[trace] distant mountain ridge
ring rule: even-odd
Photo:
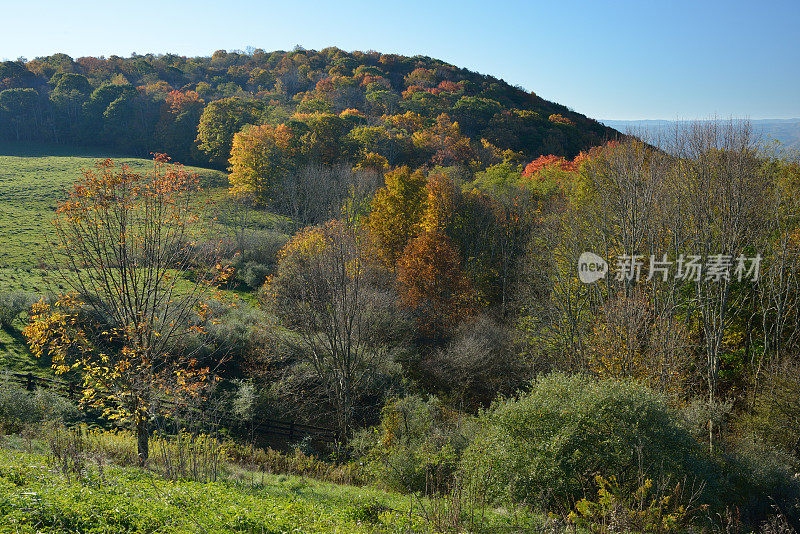
[[[749,120],[756,135],[768,142],[776,140],[790,150],[800,150],[800,118],[789,118],[787,119],[753,119]],[[603,124],[623,132],[645,132],[651,135],[667,135],[673,132],[678,124],[687,124],[694,121],[674,120],[606,120],[598,120]]]

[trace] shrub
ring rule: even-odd
[[[487,407],[500,394],[511,394],[523,385],[529,375],[524,361],[514,349],[510,333],[506,328],[484,315],[480,315],[473,320],[462,323],[457,329],[453,338],[446,347],[438,350],[424,363],[426,379],[431,385],[448,392],[447,399],[453,405],[458,405],[473,413],[480,407]]]
[[[252,230],[237,238],[237,249],[240,253],[242,262],[258,264],[269,266],[277,263],[279,251],[285,246],[289,239],[289,235],[268,231]]]
[[[42,388],[38,388],[33,395],[33,399],[35,404],[36,422],[62,422],[74,420],[80,416],[80,411],[76,405],[69,400],[48,389]]]
[[[261,350],[257,336],[263,329],[262,325],[268,321],[268,317],[260,310],[241,299],[233,306],[225,308],[214,314],[219,319],[207,326],[204,334],[185,340],[183,347],[175,347],[175,349],[193,353],[206,357],[211,355],[223,357],[226,361],[227,371],[234,375],[240,374],[237,367],[246,361],[250,350]],[[215,305],[213,299],[210,304],[212,310]]]
[[[644,478],[692,484],[696,478],[712,486],[716,472],[712,463],[705,458],[699,445],[680,424],[662,396],[633,382],[610,380],[597,382],[585,376],[569,376],[557,373],[535,380],[531,392],[516,399],[502,400],[482,416],[480,431],[465,453],[461,464],[472,469],[485,482],[488,499],[569,509],[585,495],[597,492],[595,476],[613,477],[622,490],[634,493]]]
[[[345,512],[348,517],[354,521],[372,523],[379,523],[381,514],[389,509],[388,507],[374,500],[367,502],[352,506],[346,509]]]
[[[568,516],[571,522],[590,531],[603,534],[618,532],[646,532],[667,533],[684,531],[688,517],[694,510],[692,506],[692,496],[686,498],[682,493],[680,484],[667,494],[661,491],[654,490],[652,480],[646,478],[633,494],[629,494],[620,489],[613,478],[608,480],[598,475],[594,478],[599,489],[596,501],[584,498],[575,505],[575,510]]]
[[[5,329],[10,328],[12,324],[22,313],[27,312],[37,299],[36,295],[20,291],[4,292],[0,293],[0,327]]]
[[[68,482],[73,476],[77,479],[82,478],[86,467],[87,454],[87,441],[80,428],[68,430],[59,425],[52,425],[46,432],[47,441],[50,452],[48,459],[49,463],[67,477]]]
[[[47,390],[39,389],[34,392],[29,392],[20,386],[10,381],[0,378],[0,424],[6,432],[14,433],[19,431],[26,425],[52,421],[61,421],[75,417],[78,413],[76,407],[69,401]]]
[[[794,474],[797,460],[788,454],[762,443],[746,440],[736,444],[735,448],[723,460],[723,470],[725,477],[720,486],[724,491],[726,502],[739,507],[742,521],[750,525],[754,525],[765,520],[777,510],[793,523],[794,528],[800,528],[800,481]]]
[[[4,381],[0,390],[0,419],[6,432],[17,432],[26,424],[34,422],[36,409],[36,406],[32,395],[27,391],[13,383]]]
[[[152,447],[154,454],[148,459],[149,467],[161,473],[167,478],[173,480],[216,481],[228,457],[228,444],[220,441],[213,436],[205,434],[196,434],[181,430],[172,436],[163,435],[156,433],[152,439]]]
[[[424,399],[419,396],[411,396],[388,403],[382,411],[381,424],[377,427],[364,430],[357,434],[351,444],[356,455],[366,460],[374,477],[386,487],[401,491],[416,491],[428,493],[446,488],[456,470],[461,454],[468,444],[472,421],[469,417],[446,407],[435,397]]]
[[[264,282],[274,269],[272,266],[258,263],[252,261],[242,264],[236,271],[236,279],[252,289],[256,289],[262,286]]]
[[[796,363],[793,356],[788,355],[779,361],[767,365],[761,382],[763,387],[754,388],[754,398],[748,399],[754,409],[739,414],[738,426],[761,441],[791,453],[800,460],[800,364]]]

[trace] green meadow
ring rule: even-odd
[[[52,222],[57,204],[69,187],[99,160],[111,157],[120,165],[125,164],[135,171],[144,172],[152,167],[152,161],[140,158],[119,157],[94,149],[72,149],[51,145],[40,145],[32,146],[13,143],[1,143],[0,148],[0,270],[0,287],[5,288],[7,283],[28,290],[36,291],[36,277],[7,273],[9,268],[27,269],[52,263],[52,248],[56,243],[52,226]],[[196,172],[211,193],[223,192],[227,182],[226,175],[219,171],[189,167],[190,172]]]
[[[412,497],[372,489],[333,484],[303,477],[258,473],[241,470],[216,482],[169,481],[132,467],[121,467],[99,463],[89,466],[81,478],[68,479],[51,468],[47,454],[24,451],[0,447],[0,533],[72,532],[121,533],[127,532],[206,533],[229,532],[275,533],[294,532],[323,533],[335,532],[352,533],[425,532],[425,524],[414,514],[409,517],[409,510],[414,504]]]
[[[78,148],[47,144],[15,143],[0,143],[0,293],[20,291],[38,295],[58,292],[65,289],[63,281],[50,267],[59,260],[53,254],[57,243],[52,223],[58,202],[64,198],[65,193],[82,175],[84,171],[90,169],[100,160],[111,158],[119,165],[125,164],[137,172],[145,172],[152,168],[153,161],[142,158],[132,158],[94,148]],[[227,175],[221,171],[187,166],[189,171],[198,175],[204,188],[204,193],[215,201],[215,209],[207,215],[213,235],[225,235],[230,229],[226,224],[226,209]],[[0,367],[17,371],[46,371],[46,367],[31,358],[20,332],[24,324],[18,319],[12,329],[0,329]],[[267,231],[282,231],[288,222],[268,212],[260,212],[249,218],[248,224]]]

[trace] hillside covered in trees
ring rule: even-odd
[[[153,164],[100,161],[41,211],[56,210],[49,240],[57,254],[40,266],[59,275],[59,291],[0,293],[0,326],[43,364],[82,383],[82,404],[130,433],[96,436],[78,447],[182,479],[165,450],[213,448],[212,474],[194,474],[196,480],[216,480],[219,463],[368,484],[430,499],[449,522],[425,510],[422,532],[501,532],[472,528],[476,515],[503,509],[509,523],[541,511],[557,522],[551,531],[636,532],[789,532],[800,519],[800,280],[800,161],[761,144],[748,122],[682,124],[670,145],[629,137],[527,91],[429,58],[328,50],[216,52],[209,59],[151,55],[104,59],[55,56],[0,65],[0,139],[10,141],[94,145],[134,155],[154,154]],[[67,419],[29,391],[0,387],[0,429]],[[267,420],[289,422],[282,453],[257,448],[276,444],[254,431]],[[228,188],[168,159],[227,170]],[[43,196],[29,169],[10,174],[6,176]],[[326,431],[329,440],[298,440],[294,425]],[[397,519],[395,506],[366,513],[372,523]],[[62,455],[58,427],[46,427],[52,456]],[[203,433],[209,428],[232,440],[223,447]]]
[[[347,52],[333,47],[315,51],[298,48],[291,52],[254,50],[248,53],[217,51],[210,57],[188,58],[171,54],[105,58],[85,57],[74,59],[64,54],[0,63],[0,140],[33,141],[104,146],[139,156],[161,151],[182,162],[226,167],[234,135],[246,124],[287,125],[304,140],[303,148],[321,159],[417,166],[426,163],[445,165],[459,163],[482,166],[506,160],[521,162],[545,154],[572,157],[612,136],[616,132],[591,119],[493,77],[481,75],[428,57],[411,57],[373,52]]]

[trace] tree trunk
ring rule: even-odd
[[[138,461],[140,466],[146,465],[149,455],[149,434],[147,413],[139,411],[136,418],[136,431],[138,454]]]
[[[714,453],[714,426],[713,417],[709,417],[708,425],[709,433],[709,453],[713,455]],[[713,394],[710,394],[709,399],[709,405],[713,408],[713,404],[714,400],[713,398]]]

